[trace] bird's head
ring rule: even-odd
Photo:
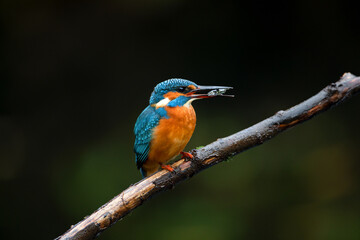
[[[210,98],[218,96],[234,97],[231,95],[222,94],[233,87],[217,86],[201,86],[191,81],[183,79],[178,78],[174,78],[162,82],[157,85],[154,89],[151,95],[150,100],[150,105],[157,108],[167,106],[172,107],[179,106],[183,106],[190,103],[195,100],[198,99]]]

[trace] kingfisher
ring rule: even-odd
[[[200,99],[210,98],[218,96],[225,96],[232,97],[232,95],[224,95],[225,92],[233,87],[217,86],[201,86],[189,80],[178,78],[171,78],[156,85],[151,95],[148,106],[142,112],[137,119],[134,129],[135,139],[134,147],[135,157],[135,162],[143,177],[150,176],[161,168],[166,169],[171,172],[175,170],[169,165],[165,164],[180,154],[185,158],[193,158],[192,154],[183,151],[190,139],[194,131],[196,123],[196,115],[191,103],[195,100]]]

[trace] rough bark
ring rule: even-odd
[[[102,232],[121,219],[155,194],[171,188],[176,184],[191,177],[201,171],[248,149],[261,144],[287,129],[307,120],[320,113],[334,106],[351,97],[360,91],[360,78],[346,72],[338,82],[330,84],[317,94],[303,102],[285,111],[279,111],[274,115],[250,127],[225,138],[222,138],[200,149],[191,151],[195,158],[189,161],[182,159],[174,163],[172,166],[176,171],[176,173],[172,173],[165,170],[159,172],[132,185],[117,196],[111,200],[85,219],[73,226],[65,233],[56,239],[75,239],[80,240],[94,239]]]

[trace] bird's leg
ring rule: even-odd
[[[164,169],[168,170],[170,172],[175,172],[175,170],[169,165],[161,165],[161,168]]]
[[[181,151],[180,153],[183,159],[188,160],[195,158],[194,157],[191,153],[187,152],[185,152]]]

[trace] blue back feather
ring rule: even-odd
[[[137,120],[135,124],[134,130],[135,136],[134,151],[136,155],[136,159],[135,159],[138,169],[140,168],[147,159],[150,148],[150,144],[152,136],[152,132],[154,128],[158,125],[160,118],[168,118],[166,111],[164,108],[155,109],[154,107],[148,106],[140,115]]]

